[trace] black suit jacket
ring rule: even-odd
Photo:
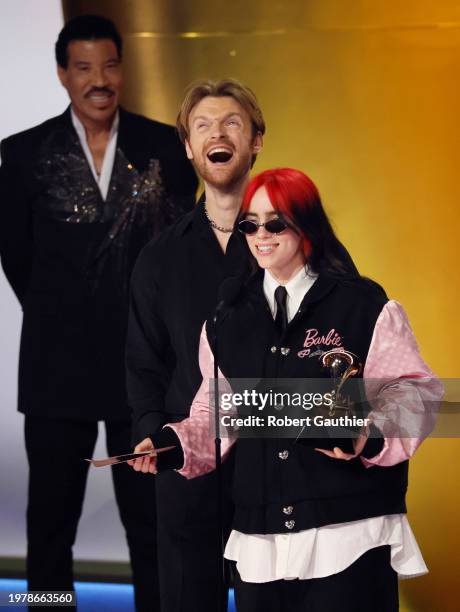
[[[116,155],[107,199],[103,201],[71,122],[70,108],[65,113],[29,130],[9,137],[1,143],[0,194],[1,217],[0,252],[4,271],[23,308],[24,314],[19,365],[19,410],[28,414],[90,420],[127,418],[129,414],[124,383],[124,351],[127,317],[127,293],[131,271],[140,249],[156,234],[180,215],[193,207],[197,181],[173,127],[121,110]]]

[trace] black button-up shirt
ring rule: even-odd
[[[212,316],[216,306],[219,287],[225,278],[244,272],[248,260],[246,243],[238,233],[232,234],[224,254],[205,216],[203,201],[197,207],[143,249],[134,269],[131,288],[131,303],[127,347],[127,383],[129,403],[133,412],[135,443],[156,433],[164,423],[181,420],[188,416],[191,404],[202,380],[198,362],[199,337],[204,321]]]

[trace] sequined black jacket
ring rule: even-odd
[[[23,308],[24,314],[20,355],[19,384],[19,411],[29,414],[92,420],[129,417],[125,387],[124,360],[129,278],[139,251],[152,237],[193,206],[197,181],[173,128],[121,109],[116,155],[107,199],[102,199],[71,121],[69,108],[65,113],[29,130],[9,137],[1,143],[0,194],[1,225],[0,230],[0,254],[4,271]]]

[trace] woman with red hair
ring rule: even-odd
[[[176,469],[188,479],[205,473],[215,468],[213,433],[210,423],[210,381],[213,377],[213,354],[218,336],[221,385],[235,395],[238,379],[316,379],[328,377],[326,356],[352,360],[355,375],[362,373],[374,423],[360,430],[352,442],[337,438],[329,444],[313,438],[253,437],[235,436],[221,440],[224,458],[237,439],[234,481],[235,511],[232,530],[224,555],[236,563],[236,599],[238,612],[392,612],[398,610],[398,575],[407,577],[426,573],[426,568],[405,514],[408,460],[433,426],[433,410],[427,410],[427,401],[432,407],[442,396],[442,385],[423,361],[402,306],[388,298],[381,286],[361,277],[335,235],[313,182],[302,171],[286,168],[265,171],[254,178],[247,187],[237,227],[246,238],[253,264],[252,274],[227,291],[218,326],[213,319],[204,325],[200,345],[200,365],[204,381],[193,403],[189,419],[166,426],[154,442],[156,447],[173,443],[182,449],[183,457]],[[395,412],[409,414],[404,437],[386,434],[386,418]],[[156,457],[145,458],[142,470],[156,472]],[[259,407],[254,406],[255,414],[263,414]]]
[[[332,227],[323,207],[317,187],[309,177],[300,171],[289,168],[281,168],[264,171],[253,178],[246,189],[240,215],[239,231],[252,226],[240,222],[247,218],[253,199],[257,192],[266,194],[276,215],[285,221],[289,221],[291,229],[295,228],[301,239],[301,248],[304,259],[304,263],[308,262],[309,269],[318,273],[322,271],[338,275],[358,275],[357,269],[348,253],[335,235]],[[252,253],[259,264],[256,251]],[[252,233],[244,232],[247,236]]]

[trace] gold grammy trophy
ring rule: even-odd
[[[333,417],[338,409],[344,415],[353,416],[355,411],[355,403],[350,397],[342,394],[342,390],[344,385],[347,380],[359,374],[362,367],[358,360],[357,356],[350,352],[340,348],[338,349],[333,349],[324,353],[321,358],[323,367],[328,369],[331,377],[334,381],[334,388],[332,392],[333,401],[328,410],[328,416]]]

